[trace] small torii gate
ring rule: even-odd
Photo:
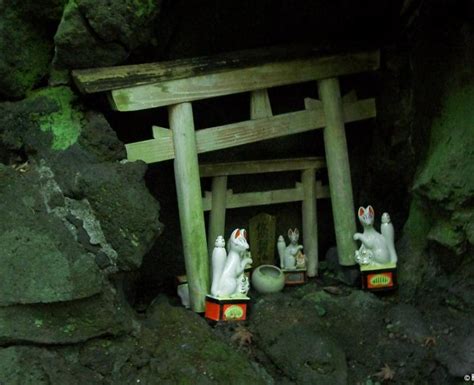
[[[376,115],[374,98],[358,101],[351,94],[344,100],[341,96],[338,77],[378,69],[380,58],[379,50],[322,56],[312,49],[296,49],[281,47],[262,50],[251,50],[209,57],[201,57],[164,62],[72,71],[73,78],[79,90],[84,93],[107,92],[112,108],[119,111],[133,111],[168,106],[170,128],[154,127],[152,139],[126,145],[128,159],[150,163],[173,159],[186,271],[189,283],[191,307],[195,312],[203,312],[205,297],[209,290],[209,263],[198,160],[197,154],[316,129],[323,128],[330,193],[340,264],[348,266],[355,264],[353,257],[356,245],[352,237],[356,230],[352,190],[344,123],[371,118]],[[195,131],[191,101],[233,94],[251,91],[251,120]],[[305,110],[275,115],[268,113],[268,88],[316,80],[321,101],[305,99]]]

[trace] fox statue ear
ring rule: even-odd
[[[241,232],[244,238],[247,240],[247,233],[245,229],[242,229]]]
[[[374,214],[374,210],[370,204],[367,208],[369,212],[370,216],[372,216],[373,218]]]
[[[235,229],[231,234],[230,239],[233,239],[231,240],[238,238],[239,234],[240,236],[240,231],[239,229]]]
[[[362,217],[364,215],[365,211],[364,207],[359,207],[358,214],[359,217]]]
[[[294,234],[297,235],[299,235],[299,231],[298,228],[295,228],[294,230]]]
[[[288,237],[291,237],[293,233],[293,230],[290,228],[288,231]]]

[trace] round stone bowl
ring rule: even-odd
[[[253,271],[251,279],[252,286],[257,292],[265,294],[270,293],[274,293],[278,292],[282,290],[285,284],[285,278],[284,274],[281,269],[273,265],[260,265]]]

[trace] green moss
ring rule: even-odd
[[[76,143],[80,134],[83,117],[83,113],[73,107],[76,97],[72,91],[67,87],[55,87],[53,88],[45,88],[34,93],[31,97],[45,97],[53,101],[56,106],[56,111],[48,114],[43,113],[34,115],[35,120],[37,120],[41,130],[45,132],[51,132],[53,136],[52,148],[55,150],[63,150]]]
[[[456,209],[455,205],[459,205],[468,200],[474,192],[474,108],[474,84],[459,87],[455,87],[447,92],[440,117],[435,121],[432,127],[428,157],[414,187],[421,193],[433,201],[443,202],[447,209]]]
[[[16,9],[9,7],[1,11],[5,12],[0,16],[0,34],[8,36],[8,39],[3,39],[0,43],[0,51],[2,55],[0,59],[0,71],[3,75],[0,79],[0,93],[10,97],[23,97],[26,92],[34,87],[42,77],[46,75],[48,71],[48,67],[53,55],[53,46],[52,42],[41,28],[36,24],[25,20],[18,13]]]
[[[464,251],[463,244],[465,236],[460,227],[455,226],[454,222],[447,220],[443,220],[439,219],[431,229],[428,235],[428,239],[434,241],[455,252],[456,254],[460,254]]]
[[[144,17],[148,17],[156,12],[157,7],[156,6],[156,2],[153,0],[132,0],[131,2],[131,6],[129,7],[133,7],[134,12],[136,16],[136,17],[140,18]]]
[[[432,222],[428,210],[425,210],[420,204],[417,198],[413,198],[410,208],[409,217],[404,227],[404,233],[410,234],[410,242],[411,246],[418,253],[422,251],[426,247],[427,241],[427,236],[431,228]]]

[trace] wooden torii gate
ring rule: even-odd
[[[323,128],[330,192],[340,264],[348,266],[354,265],[353,257],[356,245],[352,238],[356,230],[350,173],[344,123],[375,117],[375,100],[371,99],[357,101],[350,98],[344,104],[341,96],[338,77],[351,74],[375,70],[379,67],[379,50],[328,56],[322,56],[312,49],[299,49],[277,48],[262,50],[251,50],[216,56],[185,59],[175,61],[73,71],[73,80],[82,93],[107,92],[112,108],[119,111],[133,111],[167,106],[170,128],[154,127],[152,139],[126,145],[128,160],[141,160],[152,163],[174,158],[174,167],[186,269],[190,291],[191,308],[198,313],[204,311],[204,301],[209,289],[209,264],[198,161],[198,153],[222,149],[253,142]],[[321,101],[307,100],[305,110],[256,118],[245,121],[195,131],[191,101],[251,91],[252,111],[269,102],[267,88],[316,80]]]

